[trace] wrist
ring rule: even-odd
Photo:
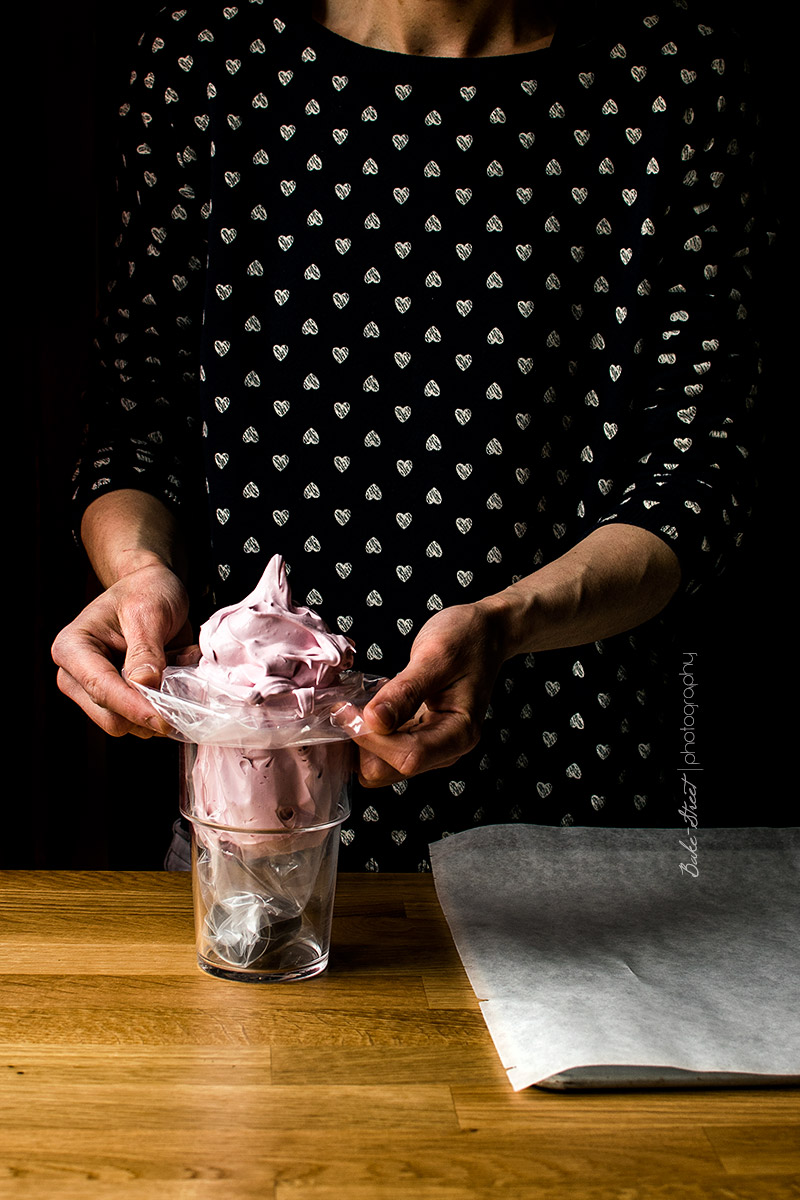
[[[124,578],[145,569],[152,567],[157,567],[168,570],[175,574],[178,574],[169,558],[147,548],[133,547],[119,550],[114,561],[114,582],[118,582]]]
[[[503,662],[528,649],[532,624],[533,596],[527,594],[517,585],[512,585],[500,592],[490,595],[477,602],[476,607],[481,611],[487,626],[489,642],[496,648],[499,661]]]

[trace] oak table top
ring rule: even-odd
[[[438,904],[430,875],[342,875],[339,880],[330,969],[317,979],[291,984],[249,985],[210,978],[196,967],[189,877],[164,873],[7,872],[0,882],[0,1196],[168,1200],[474,1200],[786,1200],[800,1196],[800,1091],[792,1089],[555,1093],[532,1089],[515,1094],[507,1081]]]

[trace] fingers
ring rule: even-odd
[[[80,618],[59,635],[53,645],[53,657],[59,668],[57,682],[61,691],[81,707],[92,720],[112,736],[121,736],[129,731],[141,737],[166,734],[169,727],[155,712],[145,699],[122,679],[111,661],[117,639],[110,634],[105,642],[95,633],[80,625]],[[160,678],[160,670],[149,674],[157,683]]]
[[[126,672],[136,682],[157,688],[166,662],[164,644],[175,636],[182,645],[190,637],[183,587],[171,572],[161,569],[147,570],[125,578],[87,606],[77,618],[58,635],[51,651],[58,668],[58,686],[62,692],[80,706],[92,720],[112,736],[130,733],[143,738],[167,734],[170,728],[141,694],[121,677],[116,665],[124,658]]]
[[[477,744],[480,734],[479,724],[466,711],[434,711],[424,708],[419,717],[391,735],[369,733],[355,739],[360,751],[359,778],[362,785],[369,788],[382,787],[429,770],[450,766]]]
[[[450,682],[440,675],[440,663],[429,665],[423,662],[409,664],[404,671],[385,683],[364,709],[364,718],[368,729],[378,734],[391,734],[417,715],[425,700]]]
[[[483,719],[502,656],[499,641],[492,631],[487,613],[477,605],[462,605],[441,611],[427,622],[415,639],[407,668],[385,683],[363,711],[364,731],[356,740],[360,748],[360,778],[365,787],[378,787],[436,768],[450,766],[477,744]]]
[[[108,675],[101,669],[94,678],[85,680],[87,688],[80,683],[62,667],[58,670],[57,683],[62,693],[79,705],[92,721],[112,736],[117,737],[130,733],[141,738],[163,736],[169,728],[139,694],[125,684],[112,666],[108,663]]]

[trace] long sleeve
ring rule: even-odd
[[[296,595],[357,643],[359,666],[395,674],[429,614],[491,595],[552,561],[608,521],[647,528],[676,550],[687,591],[715,573],[741,537],[751,499],[759,436],[753,405],[759,358],[753,318],[761,250],[748,83],[737,38],[703,24],[710,1],[564,9],[554,44],[545,51],[467,59],[398,54],[350,41],[315,21],[307,7],[193,0],[144,37],[122,118],[119,264],[104,300],[79,503],[118,486],[144,488],[185,514],[207,478],[206,564],[216,606],[231,604],[255,585],[267,555],[279,550],[291,568]],[[426,868],[430,840],[484,821],[666,826],[673,818],[664,678],[671,669],[667,617],[586,647],[514,656],[500,671],[479,748],[446,769],[397,784],[389,796],[360,795],[342,839],[347,862],[362,869]],[[578,13],[595,8],[598,20],[584,27]]]
[[[658,534],[675,550],[682,564],[685,590],[693,590],[702,578],[721,568],[733,547],[740,543],[752,500],[759,433],[753,410],[760,367],[754,304],[759,287],[758,266],[770,237],[761,226],[759,187],[754,150],[755,119],[749,99],[747,69],[738,46],[733,42],[724,56],[709,29],[706,55],[697,54],[697,70],[681,70],[682,93],[675,90],[662,104],[672,106],[681,134],[665,142],[665,155],[652,158],[647,169],[673,179],[662,214],[642,225],[642,238],[659,245],[654,272],[640,284],[649,330],[635,348],[640,370],[631,401],[636,420],[629,443],[634,461],[618,504],[597,522],[629,522]]]
[[[209,150],[204,132],[203,95],[195,95],[192,55],[179,58],[170,53],[171,29],[142,36],[126,99],[120,110],[120,151],[117,187],[119,223],[114,274],[101,301],[93,371],[88,398],[88,423],[75,497],[79,513],[102,492],[130,487],[148,491],[171,506],[179,506],[196,485],[198,424],[196,416],[197,359],[204,293]]]

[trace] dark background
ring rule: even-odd
[[[11,200],[3,259],[13,318],[5,317],[10,374],[6,455],[8,478],[22,480],[7,493],[6,597],[6,679],[14,691],[6,706],[8,755],[6,819],[0,827],[0,864],[7,867],[153,869],[161,866],[177,801],[177,747],[166,740],[108,739],[57,691],[49,647],[56,632],[76,614],[96,587],[70,532],[70,477],[80,440],[81,407],[102,259],[114,231],[102,227],[103,199],[113,187],[113,120],[126,81],[129,52],[151,0],[133,0],[126,6],[95,0],[37,0],[19,44],[28,48],[7,160],[7,198]],[[783,142],[791,123],[791,42],[775,0],[757,5],[758,27],[741,1],[724,9],[747,37],[757,74],[764,133],[765,175],[773,211],[783,227],[783,247],[774,257],[765,293],[765,378],[762,404],[767,417],[767,439],[760,497],[750,538],[721,584],[684,615],[680,647],[694,651],[699,682],[698,744],[704,772],[696,777],[701,825],[797,824],[788,784],[793,757],[794,646],[785,595],[789,592],[787,540],[795,450],[786,417],[796,398],[788,280],[794,277],[788,191],[781,183],[795,144]],[[681,686],[676,674],[674,694],[664,695],[665,711],[675,710],[675,765],[679,765]]]

